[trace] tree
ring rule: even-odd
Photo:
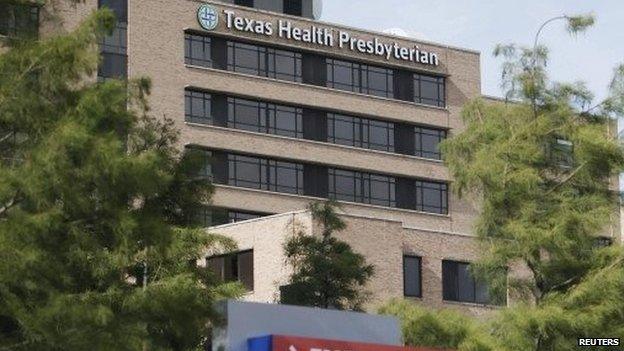
[[[410,323],[405,335],[416,345],[423,341],[436,346],[446,346],[441,336],[452,335],[453,347],[464,350],[575,350],[578,337],[624,337],[624,252],[621,246],[603,248],[597,244],[597,235],[618,217],[619,193],[610,186],[624,166],[624,149],[613,136],[614,118],[622,115],[624,103],[624,65],[617,68],[606,99],[594,105],[592,95],[582,83],[566,84],[548,82],[546,71],[547,49],[538,44],[539,31],[533,48],[519,48],[513,45],[499,46],[494,52],[505,59],[502,76],[508,99],[506,103],[489,103],[478,99],[467,104],[462,111],[465,129],[442,144],[444,158],[454,178],[454,189],[460,196],[466,193],[476,194],[480,199],[481,212],[474,229],[482,245],[482,258],[473,266],[475,275],[492,282],[493,291],[507,289],[507,282],[499,274],[502,267],[525,267],[528,275],[511,275],[507,278],[510,287],[517,297],[526,297],[524,301],[493,314],[488,322],[474,327],[476,321],[465,321],[465,328],[452,317],[422,312],[401,313],[400,308],[392,305],[385,310],[407,321],[416,320],[449,327],[428,329],[415,323]],[[571,33],[575,33],[594,23],[591,16],[561,16],[552,20],[565,20]]]
[[[26,39],[15,41],[0,57],[0,259],[0,350],[198,350],[211,324],[220,321],[212,303],[218,298],[238,295],[239,286],[217,283],[213,274],[193,263],[210,247],[231,247],[232,243],[221,237],[209,235],[200,230],[179,227],[191,206],[209,199],[212,189],[206,180],[191,177],[201,165],[193,154],[181,155],[177,147],[177,134],[170,121],[152,119],[147,104],[150,85],[148,78],[127,82],[112,80],[101,83],[90,82],[98,63],[97,42],[113,28],[114,18],[109,10],[100,10],[93,14],[74,32],[42,40]]]
[[[300,232],[289,239],[284,246],[285,255],[289,264],[293,267],[293,272],[290,278],[290,284],[283,292],[282,302],[300,305],[327,308],[360,310],[368,295],[363,289],[366,283],[374,273],[374,266],[366,264],[365,258],[360,254],[354,252],[348,244],[334,237],[334,233],[345,229],[346,225],[336,212],[336,205],[332,201],[323,203],[312,203],[309,207],[314,221],[320,225],[322,229],[321,236],[306,235]]]

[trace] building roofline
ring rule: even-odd
[[[424,44],[433,46],[444,49],[456,50],[481,56],[481,52],[478,50],[443,44],[426,40],[417,40],[413,38],[393,35],[379,31],[354,27],[325,21],[317,20],[270,11],[227,3],[216,0],[189,0],[198,3],[208,3],[240,9],[242,10],[256,12],[269,15],[275,15],[290,19],[318,24],[345,29],[351,31],[362,32],[371,34],[391,39],[399,39],[404,40],[418,44]]]

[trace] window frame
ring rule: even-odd
[[[404,297],[417,298],[422,298],[423,293],[422,288],[422,257],[414,254],[403,254],[403,258],[402,262],[403,266],[403,293]],[[418,263],[417,271],[418,275],[418,293],[415,295],[408,294],[407,289],[407,272],[406,268],[407,260],[411,259],[416,259]]]
[[[205,257],[206,263],[206,267],[210,270],[210,265],[209,261],[222,259],[224,261],[221,265],[221,273],[213,272],[217,278],[226,283],[229,282],[240,282],[247,290],[247,292],[253,292],[255,288],[255,280],[253,276],[255,274],[254,255],[254,248],[226,253]],[[251,254],[251,286],[245,285],[241,278],[241,272],[243,271],[240,266],[240,256],[246,254]],[[229,275],[226,271],[227,266],[225,260],[235,258],[237,263],[236,266],[236,271],[234,274],[234,267],[231,265],[233,271]],[[236,276],[236,279],[228,279],[228,275],[233,277]]]
[[[396,208],[396,177],[392,176],[366,172],[362,172],[353,170],[328,167],[328,198],[340,201],[344,201]],[[353,194],[337,193],[336,177],[348,178],[352,178]],[[384,183],[388,188],[388,199],[373,197],[373,182]],[[388,178],[383,180],[372,178]],[[343,174],[337,174],[338,171]],[[351,196],[353,198],[346,198]],[[350,173],[350,175],[345,174]]]
[[[412,72],[413,76],[412,79],[414,88],[413,89],[413,101],[417,103],[430,106],[434,106],[442,108],[446,108],[446,77],[442,76],[437,76],[419,73],[420,72]],[[428,83],[435,84],[437,92],[437,97],[435,98],[423,97],[423,80]]]
[[[226,58],[226,70],[232,72],[270,78],[283,81],[287,81],[301,83],[303,82],[303,55],[300,51],[296,51],[285,48],[279,48],[258,43],[228,39],[226,42],[227,57]],[[241,62],[237,62],[237,57],[244,51],[255,52],[256,60],[255,67],[247,66],[243,66]],[[293,60],[293,72],[289,73],[283,72],[278,72],[278,67],[283,66],[277,64],[277,57],[286,57]],[[253,53],[248,57],[254,57]]]
[[[327,136],[326,141],[330,143],[341,145],[351,146],[364,149],[374,150],[395,153],[395,127],[394,122],[378,120],[338,113],[326,112],[327,124]],[[337,122],[351,124],[352,132],[352,139],[337,136],[341,133],[337,133]],[[386,143],[385,145],[374,142],[371,139],[373,128],[385,130]]]
[[[448,136],[448,131],[444,129],[424,127],[423,126],[415,125],[414,128],[414,154],[415,156],[429,159],[440,160],[442,159],[442,155],[439,146],[440,142],[444,141]],[[437,144],[436,151],[432,152],[424,149],[423,136],[431,136],[438,139]]]
[[[495,297],[491,296],[488,283],[486,282],[477,280],[472,274],[470,267],[472,263],[464,261],[460,261],[451,259],[442,259],[442,279],[443,301],[448,302],[470,303],[474,304],[494,306],[498,305],[495,300]],[[468,272],[469,272],[472,285],[472,299],[463,299],[459,296],[461,291],[460,284],[459,269],[461,265]],[[453,273],[444,268],[449,264],[455,266],[453,267],[454,273],[454,283],[455,291],[451,292],[447,291],[451,287],[446,287],[445,284],[448,280],[444,273]],[[480,300],[479,297],[479,293],[481,289],[485,289],[487,296],[486,301]],[[503,304],[503,301],[500,305],[506,305],[506,297]],[[455,299],[449,297],[449,294],[454,295]]]
[[[185,64],[211,68],[214,66],[214,61],[212,57],[212,37],[207,35],[202,35],[186,31],[188,32],[184,32],[185,52],[184,60]],[[202,46],[202,50],[203,54],[201,58],[197,58],[193,56],[193,43],[200,43]]]
[[[448,195],[449,191],[448,183],[442,182],[425,180],[421,179],[415,179],[415,209],[421,212],[448,215],[449,211],[449,199]],[[439,190],[440,202],[440,206],[426,205],[424,201],[425,201],[424,189],[435,190]],[[434,188],[425,186],[426,184],[430,186],[435,184],[439,189]],[[421,200],[419,204],[419,199]]]
[[[233,186],[251,189],[263,190],[281,193],[300,195],[304,195],[304,172],[303,174],[304,165],[299,163],[246,155],[228,153],[227,157],[228,165],[228,185]],[[241,163],[245,163],[249,165],[258,166],[258,182],[238,178],[238,170],[237,166]],[[295,186],[278,184],[280,170],[295,171]],[[254,162],[249,161],[254,159]],[[285,191],[291,189],[292,191]]]
[[[347,91],[385,98],[395,99],[394,94],[394,69],[390,67],[374,65],[327,56],[325,62],[327,76],[326,83],[326,87],[343,91]],[[380,71],[376,73],[385,75],[386,83],[386,89],[371,88],[370,80],[370,74],[375,71]],[[351,83],[339,82],[336,80],[337,72],[337,68],[349,69],[351,77]]]

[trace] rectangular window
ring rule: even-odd
[[[195,65],[205,67],[212,67],[213,65],[212,59],[211,40],[209,36],[198,35],[187,33],[185,33],[185,64]]]
[[[228,185],[286,193],[299,194],[303,194],[303,165],[295,163],[272,160],[262,158],[230,154],[228,155],[229,173]]]
[[[329,58],[326,59],[327,75],[327,87],[360,93],[383,97],[394,98],[394,71],[391,69]]]
[[[489,287],[487,283],[475,279],[470,271],[470,263],[442,260],[442,267],[443,293],[443,300],[487,304],[494,304],[496,300],[490,296]],[[504,298],[499,300],[504,302]]]
[[[231,97],[227,99],[228,103],[228,127],[256,132],[299,138],[303,138],[303,109],[270,103],[267,103],[238,98]]]
[[[228,41],[227,46],[227,69],[231,71],[289,81],[302,82],[302,55],[299,53],[267,47],[237,42]]]
[[[114,28],[111,34],[104,37],[100,43],[100,50],[102,61],[98,68],[98,78],[103,79],[111,78],[118,79],[123,79],[127,77],[127,34],[128,30],[127,17],[127,0],[99,0],[98,3],[99,8],[108,8],[113,11],[117,20]]]
[[[236,5],[250,7],[254,7],[254,0],[235,0],[234,2]]]
[[[415,73],[413,77],[414,87],[414,102],[441,107],[446,107],[445,94],[445,78],[425,75]]]
[[[396,207],[395,188],[395,178],[390,176],[381,175],[345,170],[331,168],[328,170],[329,182],[329,197],[338,200],[362,203],[392,207]]]
[[[211,103],[211,94],[197,91],[185,90],[185,121],[195,123],[208,124],[212,124],[213,121]]]
[[[239,252],[218,256],[208,257],[206,260],[207,267],[223,282],[239,282],[249,291],[253,291],[254,287],[253,270],[254,272],[253,257],[253,250]]]
[[[439,149],[439,143],[447,138],[447,133],[445,130],[420,127],[415,127],[415,151],[414,155],[425,158],[436,159],[441,160],[441,153]]]
[[[566,169],[572,168],[574,164],[574,148],[572,142],[563,138],[555,138],[551,146],[551,154],[552,160],[556,166]]]
[[[0,35],[15,37],[16,36],[37,37],[39,26],[39,6],[20,4],[12,4],[2,3],[0,6]]]
[[[404,296],[409,297],[422,297],[421,286],[421,257],[408,255],[403,255],[403,267],[404,289]]]
[[[444,183],[416,180],[416,210],[424,212],[444,214],[448,214],[448,185]]]
[[[210,207],[205,206],[196,210],[194,216],[195,224],[201,227],[209,227],[238,222],[246,220],[260,218],[268,215],[268,214],[244,211]]]
[[[394,125],[393,123],[343,115],[339,114],[329,113],[327,116],[327,141],[338,144],[391,152],[394,152]]]
[[[302,16],[302,0],[284,0],[283,12],[286,14],[297,16]]]

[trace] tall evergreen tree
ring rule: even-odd
[[[281,292],[288,296],[283,296],[282,301],[292,304],[325,308],[360,310],[368,295],[364,288],[366,283],[374,273],[374,267],[366,263],[365,258],[360,254],[354,252],[349,244],[334,237],[335,233],[344,229],[346,225],[336,212],[336,204],[332,202],[312,203],[309,207],[315,222],[321,226],[322,230],[321,236],[314,236],[298,233],[289,239],[284,246],[285,254],[293,269],[288,289]]]
[[[151,119],[146,101],[150,86],[149,80],[91,82],[98,60],[97,42],[113,28],[114,18],[109,10],[101,10],[90,16],[74,32],[41,40],[21,38],[0,54],[0,276],[0,350],[198,350],[212,323],[219,321],[212,304],[217,298],[239,294],[238,286],[219,284],[207,270],[193,264],[209,248],[219,246],[231,248],[232,243],[220,237],[207,235],[201,231],[176,227],[188,218],[186,210],[210,198],[211,188],[207,181],[189,176],[201,166],[194,154],[182,156],[177,149],[177,134],[170,121]]]

